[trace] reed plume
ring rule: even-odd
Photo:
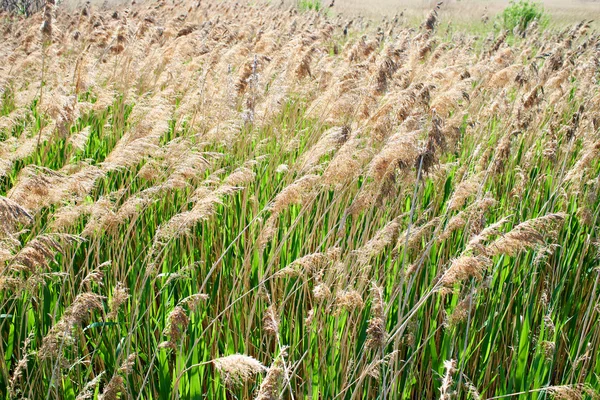
[[[103,309],[103,303],[104,297],[94,293],[87,292],[78,295],[70,306],[64,312],[61,318],[50,330],[44,338],[41,346],[38,352],[38,356],[43,359],[60,357],[64,348],[75,344],[76,339],[73,330],[84,322],[92,311]]]
[[[215,367],[220,374],[222,379],[226,385],[231,386],[241,385],[253,379],[255,375],[256,375],[269,370],[264,365],[254,358],[250,356],[239,354],[233,354],[235,355],[226,356],[212,360]]]
[[[487,253],[491,255],[501,254],[505,254],[513,256],[520,252],[537,245],[543,244],[546,237],[556,236],[555,228],[561,224],[568,215],[564,213],[555,213],[528,220],[517,225],[510,231],[502,235],[486,247]]]
[[[95,376],[93,379],[86,383],[86,384],[76,397],[76,400],[85,400],[92,399],[95,391],[106,371],[102,371],[102,372]]]
[[[478,280],[481,280],[485,271],[492,263],[490,259],[484,256],[476,256],[462,255],[452,261],[450,266],[443,274],[439,282],[443,287],[450,287],[458,283],[460,283],[470,278],[474,278]]]
[[[264,379],[261,384],[255,400],[276,400],[281,399],[281,393],[284,379],[287,379],[288,373],[286,369],[285,360],[287,356],[287,348],[284,348],[280,350],[279,354],[268,369]]]
[[[444,365],[445,373],[442,378],[442,382],[439,390],[440,394],[439,400],[449,400],[453,397],[453,393],[451,389],[454,382],[453,378],[453,374],[457,371],[456,366],[456,360],[445,360]]]
[[[384,310],[385,306],[382,288],[373,284],[371,291],[372,293],[371,318],[368,322],[366,348],[377,349],[380,347],[385,344],[388,336],[386,329],[386,319]]]

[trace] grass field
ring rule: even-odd
[[[434,0],[335,0],[335,10],[350,15],[359,14],[375,17],[379,17],[403,11],[408,15],[424,18],[427,14],[438,2]],[[593,19],[596,27],[600,16],[600,2],[596,0],[539,0],[535,2],[540,4],[553,19],[553,24],[558,26],[579,22],[584,19],[588,20]],[[441,22],[456,21],[464,22],[465,24],[472,23],[486,13],[491,16],[500,13],[510,4],[510,0],[445,0],[443,4],[443,12],[440,16]],[[284,0],[292,4],[294,0]]]
[[[444,5],[419,18],[399,13],[382,19],[340,14],[336,6],[316,12],[277,2],[185,2],[146,1],[127,6],[83,5],[71,10],[48,2],[43,12],[28,18],[0,13],[0,132],[0,397],[7,399],[500,399],[598,399],[600,386],[600,35],[589,22],[533,22],[524,30],[505,30],[494,13],[473,17],[472,27],[451,23]]]

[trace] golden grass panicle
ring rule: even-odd
[[[250,381],[258,374],[259,374],[268,370],[261,362],[250,356],[239,354],[235,354],[233,355],[227,356],[215,359],[213,363],[215,367],[220,374],[223,381],[227,386],[231,387],[243,384]]]
[[[284,381],[288,379],[288,373],[286,369],[285,360],[287,356],[287,346],[281,349],[279,354],[268,369],[266,375],[261,384],[255,400],[280,400]]]
[[[169,340],[161,343],[158,347],[165,348],[170,348],[175,349],[183,333],[187,328],[189,324],[189,318],[185,310],[182,306],[178,305],[169,313],[167,325],[164,332],[165,335],[169,336]]]
[[[335,302],[336,309],[336,313],[341,313],[344,309],[351,312],[357,309],[362,309],[364,305],[363,299],[360,293],[357,290],[349,288],[351,289],[340,290],[336,295]]]
[[[15,201],[9,198],[3,197],[5,196],[0,196],[0,218],[2,219],[2,223],[0,227],[1,230],[7,229],[9,227],[14,227],[17,223],[33,222],[33,217],[28,211]]]
[[[276,337],[278,336],[280,320],[274,305],[270,305],[265,312],[263,318],[263,328],[265,332],[269,335]]]
[[[123,375],[127,376],[131,373],[134,365],[137,354],[133,353],[126,358],[107,384],[104,388],[102,392],[99,396],[99,400],[116,400],[119,398],[119,394],[122,394],[126,390],[125,385],[125,379]]]
[[[477,173],[459,183],[456,187],[448,203],[448,208],[451,210],[457,210],[463,207],[468,198],[476,193],[480,188],[483,181],[483,174]]]
[[[543,244],[546,237],[553,237],[557,235],[556,228],[561,225],[567,216],[565,213],[559,212],[528,220],[517,225],[510,231],[502,235],[493,242],[487,246],[486,251],[491,255],[504,254],[513,256],[520,252],[530,248],[534,246]]]
[[[37,236],[33,239],[26,243],[24,247],[14,256],[10,262],[10,268],[13,270],[20,270],[32,273],[49,270],[50,262],[55,258],[58,253],[63,253],[66,249],[67,244],[75,243],[82,240],[80,237],[68,234],[42,234]]]
[[[46,0],[43,13],[43,20],[40,29],[44,43],[48,43],[52,40],[53,24],[53,16],[55,4],[55,0]]]
[[[117,282],[113,292],[112,296],[109,301],[109,312],[107,315],[107,319],[116,319],[118,314],[119,309],[122,305],[126,303],[130,297],[129,290],[123,283]]]
[[[28,363],[30,354],[28,349],[32,339],[32,335],[29,335],[25,340],[22,347],[21,352],[21,357],[17,363],[9,380],[8,391],[9,395],[16,397],[18,384],[27,368]]]
[[[453,260],[450,266],[443,274],[439,283],[444,287],[450,287],[455,284],[460,283],[470,278],[474,278],[478,280],[481,280],[486,269],[491,266],[492,263],[490,259],[484,256],[479,256],[461,255],[461,256]]]
[[[87,292],[78,295],[70,306],[65,311],[61,319],[54,325],[43,339],[42,345],[38,353],[39,357],[43,359],[61,357],[63,349],[75,343],[76,339],[72,331],[77,327],[82,325],[87,319],[90,313],[95,310],[102,310],[105,297],[91,292]]]
[[[376,349],[380,348],[385,345],[388,335],[386,328],[385,303],[383,296],[383,288],[374,284],[371,289],[372,296],[371,313],[371,317],[368,323],[367,332],[367,339],[366,344],[367,348]]]
[[[357,258],[357,262],[361,265],[367,264],[371,258],[379,254],[390,244],[396,242],[399,232],[400,222],[404,215],[395,218],[387,224],[380,230],[364,245],[359,249],[358,249],[353,252]]]
[[[462,322],[466,321],[471,313],[475,307],[476,301],[475,293],[467,295],[459,301],[452,311],[446,318],[443,324],[448,327],[453,327],[457,325]]]
[[[509,221],[509,217],[503,217],[498,221],[490,225],[477,234],[471,237],[466,247],[466,251],[474,252],[480,254],[486,254],[486,249],[483,243],[487,241],[492,237],[500,234],[500,230],[504,224],[505,224]]]
[[[550,394],[551,398],[555,400],[581,400],[590,398],[595,399],[599,398],[598,392],[588,385],[584,384],[576,384],[572,385],[551,386],[546,388],[545,391]]]
[[[293,204],[305,204],[316,195],[317,185],[320,179],[320,175],[310,174],[311,175],[306,175],[300,178],[285,188],[278,194],[276,196],[270,208],[271,212],[274,214],[278,214],[284,210],[289,206]]]

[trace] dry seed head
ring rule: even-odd
[[[589,143],[584,149],[581,156],[572,168],[567,174],[565,180],[577,183],[582,184],[586,175],[591,168],[595,160],[597,160],[600,155],[600,141],[593,143]]]
[[[561,245],[555,244],[549,244],[551,245],[541,247],[537,251],[537,253],[533,261],[534,265],[538,265],[547,264],[549,259],[560,246]]]
[[[470,278],[475,278],[478,280],[482,280],[484,271],[492,264],[490,259],[484,256],[474,256],[464,255],[453,260],[449,268],[444,273],[440,280],[440,284],[445,287],[450,287],[457,283],[460,283]]]
[[[573,385],[569,385],[557,386],[548,387],[546,390],[550,395],[552,399],[559,400],[581,400],[590,398],[594,399],[598,399],[598,393],[586,384],[577,384]]]
[[[296,277],[300,276],[302,271],[294,267],[290,266],[286,266],[275,273],[273,276],[276,277],[280,278],[285,277]]]
[[[531,219],[520,224],[515,227],[509,232],[504,234],[489,245],[486,250],[490,255],[505,254],[513,256],[520,252],[537,245],[543,244],[545,237],[552,236],[556,236],[555,228],[563,222],[566,217],[566,213],[556,213],[546,215],[542,217]]]
[[[119,394],[125,390],[124,382],[124,378],[119,374],[115,374],[104,388],[102,392],[99,396],[99,400],[116,400],[119,398]]]
[[[455,190],[452,196],[449,201],[448,206],[449,210],[456,210],[462,207],[466,203],[467,198],[475,194],[479,189],[481,185],[483,176],[479,174],[476,174],[471,177],[461,182],[457,185]]]
[[[257,396],[254,400],[279,400],[281,397],[280,393],[282,389],[284,379],[287,379],[288,374],[286,370],[285,359],[287,356],[287,346],[281,349],[280,353],[269,368],[260,386]]]
[[[126,375],[131,373],[137,357],[137,353],[132,353],[124,360],[120,367],[118,371],[120,373],[126,374]]]
[[[78,295],[71,306],[66,309],[62,317],[50,330],[44,338],[40,349],[38,355],[43,359],[55,357],[60,357],[62,349],[74,343],[75,339],[73,335],[73,330],[77,327],[82,325],[87,319],[91,311],[103,309],[103,301],[105,297],[94,293],[87,292]]]
[[[481,254],[485,254],[486,252],[485,246],[482,244],[493,236],[498,235],[502,226],[509,221],[509,217],[504,217],[492,225],[485,228],[478,234],[472,237],[469,241],[467,245],[466,251],[475,252]]]
[[[550,361],[553,359],[555,352],[556,347],[556,343],[552,341],[543,341],[539,343],[543,351],[545,360]]]
[[[212,191],[208,188],[202,186],[196,189],[191,200],[196,202],[192,209],[175,215],[165,223],[160,226],[156,233],[150,255],[152,260],[159,249],[172,239],[185,235],[191,234],[191,230],[198,222],[209,219],[216,211],[218,205],[223,205],[223,198],[236,192],[242,188],[224,183]],[[244,179],[254,178],[254,174],[248,170],[234,172],[231,182],[242,183]],[[155,268],[152,268],[148,271],[155,273]]]
[[[499,142],[496,151],[494,161],[494,173],[501,174],[504,170],[505,165],[507,160],[509,159],[511,146],[511,139],[520,132],[516,131],[509,134],[508,133],[503,136]]]
[[[379,254],[390,244],[396,241],[400,224],[401,217],[396,218],[387,224],[379,231],[362,247],[354,252],[357,256],[357,262],[361,265],[367,264],[371,258]]]
[[[482,399],[480,394],[479,392],[473,383],[469,380],[465,378],[467,388],[468,392],[473,400],[480,400]]]
[[[255,173],[250,169],[246,167],[239,167],[222,182],[226,185],[234,186],[238,186],[249,183],[253,181],[255,177]]]
[[[256,375],[267,370],[265,366],[253,357],[240,354],[235,354],[213,360],[213,363],[221,375],[222,379],[227,386],[231,387],[243,384],[250,381]]]
[[[465,213],[461,211],[461,212],[451,218],[447,224],[445,230],[441,234],[438,239],[440,242],[445,240],[449,238],[453,233],[459,229],[463,228],[467,222],[464,217],[465,217]]]
[[[330,297],[331,295],[331,291],[327,285],[322,282],[316,284],[313,289],[313,294],[316,300],[318,301],[322,301]]]
[[[92,209],[92,205],[87,204],[74,205],[76,206],[67,205],[57,210],[53,216],[53,219],[50,225],[53,231],[64,232],[68,231],[82,216],[91,214]]]
[[[304,323],[307,328],[310,329],[315,317],[315,313],[314,309],[310,309],[307,314],[306,318],[304,319]]]
[[[29,165],[21,170],[18,180],[8,193],[9,197],[31,212],[34,213],[47,206],[61,202],[66,197],[68,189],[67,183],[69,182],[68,178],[64,173],[43,167]]]
[[[298,271],[302,274],[307,274],[312,276],[319,273],[329,259],[325,253],[315,252],[317,253],[308,254],[293,261],[289,266],[289,268],[292,268]]]
[[[186,211],[175,215],[169,220],[158,227],[153,244],[153,248],[159,248],[171,240],[179,237],[188,235],[191,233],[191,229],[202,219],[200,214],[192,211]]]
[[[200,303],[201,302],[206,300],[210,297],[209,296],[205,294],[196,294],[189,296],[180,302],[183,304],[186,304],[188,307],[190,311],[194,312],[197,308]]]
[[[43,15],[43,21],[40,30],[42,34],[44,44],[51,41],[52,37],[53,26],[52,26],[54,2],[53,0],[46,0]]]
[[[351,311],[362,308],[364,304],[362,297],[359,292],[353,289],[347,289],[337,293],[335,303],[338,313],[345,309]]]
[[[298,162],[301,167],[301,171],[308,171],[316,165],[322,157],[335,150],[347,142],[351,134],[349,126],[346,125],[342,126],[334,127],[322,133],[317,143],[310,148],[301,158]]]
[[[374,284],[371,290],[372,294],[371,318],[368,322],[366,348],[376,349],[384,345],[388,336],[386,329],[386,319],[384,311],[385,305],[383,297],[383,289]]]
[[[285,173],[289,171],[289,166],[286,164],[280,164],[275,170],[276,173],[279,174]]]
[[[1,241],[0,242],[0,264],[3,265],[13,257],[13,254],[14,246],[7,242],[3,240]]]
[[[369,167],[368,176],[372,177],[376,182],[380,182],[397,168],[402,169],[406,169],[414,165],[419,152],[416,140],[419,132],[416,131],[408,133],[399,133],[389,138],[388,142],[376,156],[372,160]]]
[[[92,283],[95,283],[100,286],[104,286],[103,285],[104,272],[102,270],[104,267],[112,265],[110,260],[101,264],[96,268],[89,272],[86,276],[82,281],[81,286],[89,285],[88,286]]]
[[[18,295],[27,287],[27,283],[24,279],[5,276],[0,276],[0,290],[5,291],[9,291],[14,293],[14,295]]]
[[[50,261],[54,258],[57,253],[62,251],[62,245],[60,241],[63,235],[39,235],[27,243],[15,256],[11,261],[11,269],[16,270],[24,270],[33,273],[37,270],[48,270]],[[65,240],[70,240],[71,235],[64,235]]]
[[[274,306],[270,305],[265,312],[263,319],[263,329],[268,335],[277,336],[279,331],[279,317],[277,314]]]
[[[348,184],[354,181],[360,174],[365,164],[369,161],[372,156],[372,149],[365,144],[362,139],[349,139],[336,153],[334,157],[329,163],[323,173],[322,178],[323,186],[332,187],[337,190],[342,190],[346,189]]]
[[[441,2],[437,4],[435,8],[431,10],[426,19],[423,23],[422,22],[421,28],[430,33],[434,31],[436,24],[438,20],[438,11],[440,8]]]
[[[109,301],[109,308],[110,312],[107,316],[108,319],[116,319],[118,314],[119,308],[125,303],[126,303],[130,296],[129,294],[129,290],[122,282],[117,282],[117,284],[113,291],[112,297]]]
[[[278,231],[278,214],[273,214],[266,220],[262,228],[258,238],[257,243],[258,247],[261,251],[265,249],[267,245],[272,239]]]
[[[68,142],[76,149],[80,151],[84,151],[88,142],[91,132],[91,126],[87,126],[77,133],[69,137]]]
[[[295,74],[298,79],[301,79],[307,76],[312,77],[310,65],[312,61],[313,55],[316,51],[316,48],[312,47],[306,51],[301,57],[300,62],[295,71]]]
[[[76,400],[85,400],[92,399],[94,395],[95,390],[106,371],[103,371],[97,375],[91,381],[87,382],[79,394],[77,395]]]
[[[16,387],[24,371],[26,370],[29,357],[28,348],[30,344],[32,337],[30,334],[25,340],[23,346],[21,350],[22,355],[15,368],[11,376],[9,381],[8,392],[11,396],[16,396]]]
[[[440,221],[440,217],[436,217],[419,226],[415,226],[402,232],[398,237],[395,249],[393,250],[397,251],[401,248],[407,245],[407,250],[416,249],[420,248],[422,240],[427,235],[438,225]]]
[[[453,383],[453,374],[457,371],[456,366],[456,360],[445,360],[444,365],[445,373],[442,379],[442,383],[440,387],[440,400],[449,400],[453,397],[453,392],[451,391],[451,387]]]
[[[251,76],[253,73],[253,62],[254,61],[250,60],[245,63],[243,67],[240,71],[238,79],[235,88],[238,94],[241,95],[245,93],[248,87],[250,80]]]
[[[2,228],[4,229],[8,224],[15,225],[18,223],[32,222],[33,218],[27,211],[16,202],[6,197],[0,196],[0,217],[3,221]]]
[[[475,300],[473,295],[468,295],[459,301],[459,302],[455,307],[451,314],[446,317],[445,325],[449,327],[453,327],[466,320],[475,307]]]
[[[69,309],[69,317],[74,324],[80,324],[87,320],[87,318],[92,310],[103,310],[103,301],[105,297],[97,294],[88,292],[88,293],[79,294]]]
[[[169,343],[174,346],[178,342],[182,335],[182,331],[186,330],[189,324],[189,318],[183,307],[177,305],[171,312],[168,317],[168,324],[165,330],[165,334],[170,337]]]

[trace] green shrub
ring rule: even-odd
[[[304,11],[308,11],[312,10],[315,11],[319,11],[323,9],[323,5],[320,0],[298,0],[298,6],[300,10]]]
[[[511,0],[509,5],[504,10],[501,15],[502,24],[505,29],[512,31],[517,28],[519,32],[523,32],[530,23],[536,20],[544,26],[547,22],[548,18],[545,13],[543,6],[539,3],[528,0]]]

